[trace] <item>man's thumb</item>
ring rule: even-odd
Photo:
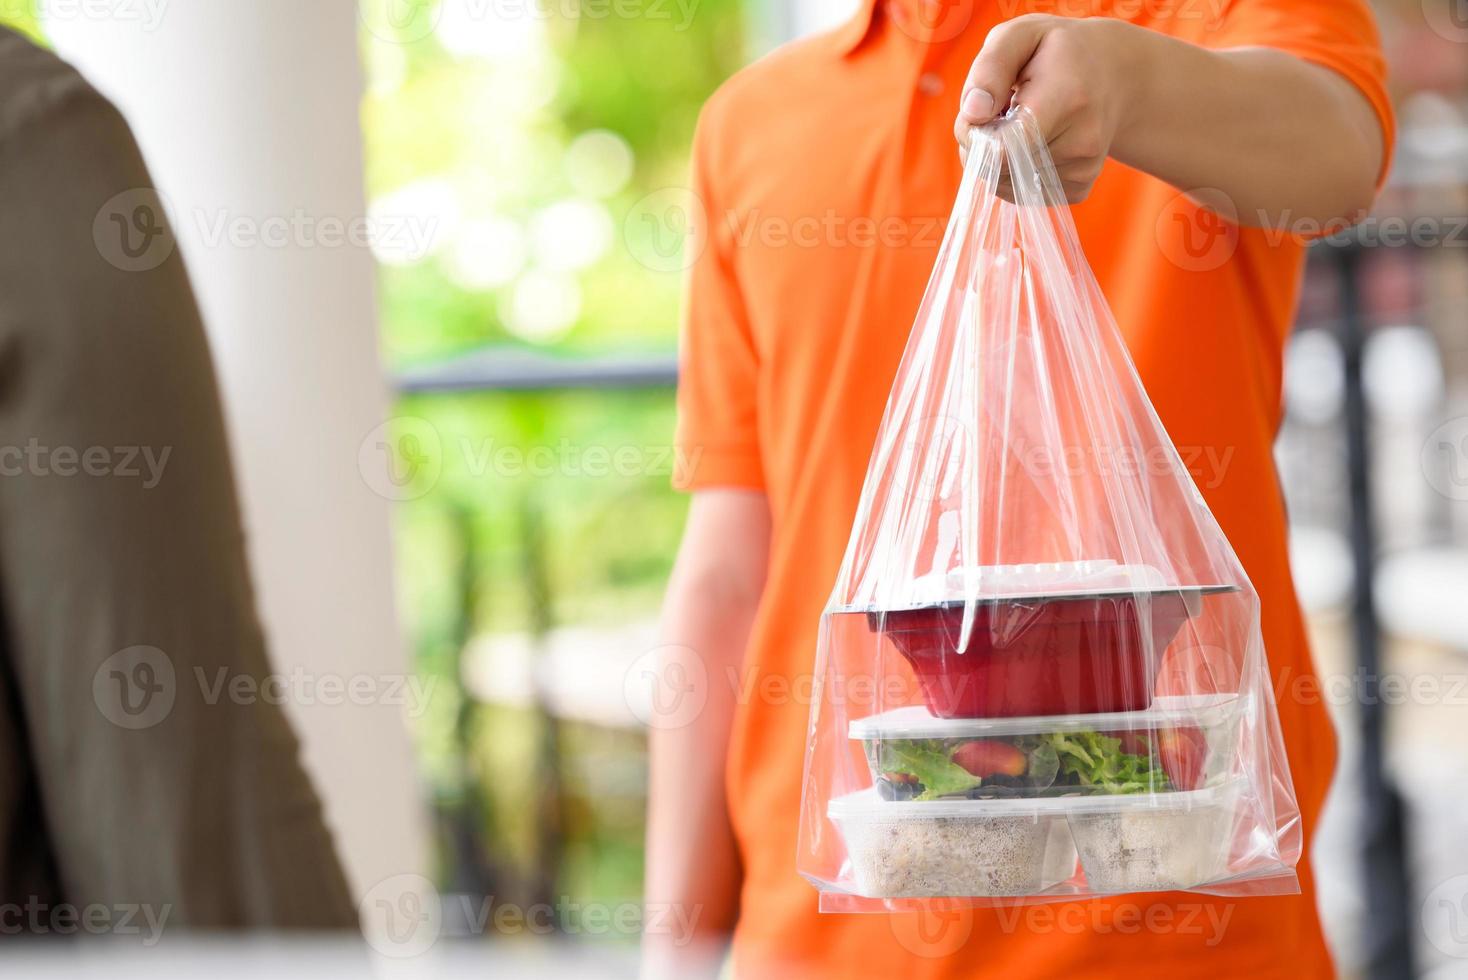
[[[1007,108],[1012,91],[1023,68],[1034,54],[1049,27],[1048,18],[1024,16],[999,25],[990,31],[979,54],[971,67],[966,80],[959,113],[961,120],[972,125],[984,123]]]

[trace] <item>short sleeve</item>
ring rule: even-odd
[[[680,334],[676,445],[682,463],[674,480],[675,488],[688,491],[716,487],[764,488],[757,429],[757,401],[759,361],[744,300],[735,271],[732,234],[717,216],[726,213],[728,206],[711,171],[719,161],[713,145],[708,109],[701,116],[694,142],[692,176],[693,227],[684,244],[691,262],[687,269]]]
[[[1222,48],[1251,46],[1275,48],[1335,71],[1353,84],[1372,105],[1382,129],[1384,153],[1378,182],[1383,182],[1389,169],[1395,133],[1394,115],[1386,83],[1386,65],[1375,20],[1366,0],[1231,0],[1220,24],[1206,35],[1209,48]]]

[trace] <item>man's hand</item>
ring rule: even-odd
[[[1109,18],[1077,19],[1035,14],[1021,16],[997,26],[988,35],[968,74],[954,130],[962,151],[966,153],[971,128],[987,122],[1007,110],[1012,97],[1035,114],[1069,201],[1084,201],[1099,174],[1131,104],[1126,57],[1128,31],[1140,29]],[[1005,177],[1000,186],[1001,196],[1013,200]]]
[[[1384,153],[1383,126],[1365,95],[1341,74],[1281,50],[1264,47],[1210,48],[1176,39],[1121,20],[1025,15],[993,28],[971,68],[954,129],[961,146],[967,146],[970,129],[1004,112],[1012,98],[1035,115],[1070,202],[1085,199],[1108,156],[1178,187],[1197,202],[1242,225],[1289,229],[1295,223],[1305,228],[1359,220],[1373,202]],[[1007,182],[1001,181],[999,194],[1013,200]]]

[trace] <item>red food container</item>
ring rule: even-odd
[[[869,627],[890,640],[912,665],[931,713],[941,717],[1002,717],[1105,713],[1146,709],[1151,702],[1161,655],[1185,621],[1199,609],[1200,596],[1218,588],[1178,588],[1104,594],[1034,596],[976,600],[969,641],[960,649],[965,604],[959,601],[867,614]]]

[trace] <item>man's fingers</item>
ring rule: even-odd
[[[959,120],[960,124],[971,125],[984,122],[992,118],[997,112],[997,102],[989,92],[982,88],[970,88],[965,91],[960,105]]]
[[[1077,144],[1102,144],[1099,120],[1091,119],[1085,108],[1089,97],[1085,80],[1064,69],[1064,62],[1047,42],[1047,48],[1030,65],[1017,86],[1013,101],[1031,112],[1048,143],[1052,145],[1063,139]],[[1064,36],[1057,36],[1054,40],[1057,49],[1064,46]],[[1070,132],[1075,127],[1082,127],[1086,132]],[[1093,148],[1082,155],[1095,155]]]
[[[1090,160],[1056,167],[1056,175],[1063,184],[1082,184],[1088,186],[1094,184],[1099,177],[1102,169],[1102,161]]]
[[[954,129],[954,135],[957,142],[962,150],[966,150],[970,144],[972,124],[968,122],[961,116],[955,118]]]
[[[990,31],[979,54],[969,71],[960,104],[959,120],[970,125],[983,124],[1004,110],[1021,71],[1033,55],[1046,31],[1050,29],[1052,18],[1041,15],[1026,15],[999,25]]]
[[[1066,195],[1067,202],[1071,204],[1078,204],[1084,202],[1089,196],[1094,183],[1088,182],[1062,181],[1062,187]]]

